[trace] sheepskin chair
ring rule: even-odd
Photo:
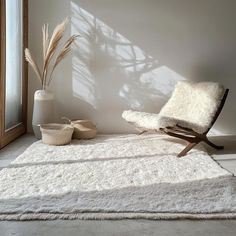
[[[209,141],[206,135],[215,122],[223,107],[229,90],[224,88],[221,84],[213,82],[201,82],[197,83],[184,81],[179,81],[176,86],[170,98],[158,114],[127,110],[123,112],[122,117],[127,121],[143,131],[142,133],[150,130],[161,131],[169,135],[186,140],[188,144],[184,150],[178,154],[178,157],[184,156],[190,150],[200,142],[203,141],[217,149],[222,149],[222,146],[218,146]]]

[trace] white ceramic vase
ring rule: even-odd
[[[52,123],[54,120],[54,97],[53,93],[47,90],[36,90],[34,96],[34,104],[33,113],[32,124],[34,135],[35,133],[36,138],[41,139],[40,123],[41,124]]]

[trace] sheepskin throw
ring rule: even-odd
[[[203,133],[208,130],[211,124],[213,118],[219,106],[223,96],[225,90],[223,86],[217,83],[213,82],[204,82],[196,83],[184,81],[179,81],[176,86],[174,91],[171,97],[165,105],[161,110],[159,114],[154,114],[150,113],[140,112],[129,110],[123,112],[122,117],[127,121],[133,123],[138,127],[145,129],[153,129],[166,128],[164,127],[179,125],[186,128],[190,128],[199,133]]]
[[[176,158],[176,154],[184,147],[171,138],[165,139],[159,135],[149,134],[147,135],[103,135],[91,140],[84,141],[74,140],[69,146],[48,146],[39,141],[35,143],[30,147],[9,166],[0,171],[0,219],[11,220],[56,219],[112,219],[135,218],[163,219],[186,218],[234,218],[236,214],[236,186],[235,179],[232,174],[222,168],[202,149],[191,150],[186,158]]]

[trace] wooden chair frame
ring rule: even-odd
[[[193,148],[200,142],[204,142],[210,146],[218,150],[222,149],[225,147],[223,146],[219,146],[213,143],[208,139],[207,135],[210,130],[216,121],[222,110],[224,106],[226,99],[228,95],[229,89],[226,89],[216,113],[212,120],[211,124],[207,131],[201,134],[201,133],[196,132],[191,129],[182,127],[178,125],[177,125],[173,127],[160,128],[159,130],[170,136],[181,139],[187,141],[187,146],[176,156],[180,157],[184,156]],[[140,133],[140,134],[144,134],[143,133],[148,131],[149,130],[145,130]]]

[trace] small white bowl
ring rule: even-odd
[[[40,125],[40,129],[42,134],[42,142],[49,145],[65,145],[71,142],[72,136],[74,129],[75,128],[71,125],[67,124],[62,124],[50,123],[48,124],[44,124]]]

